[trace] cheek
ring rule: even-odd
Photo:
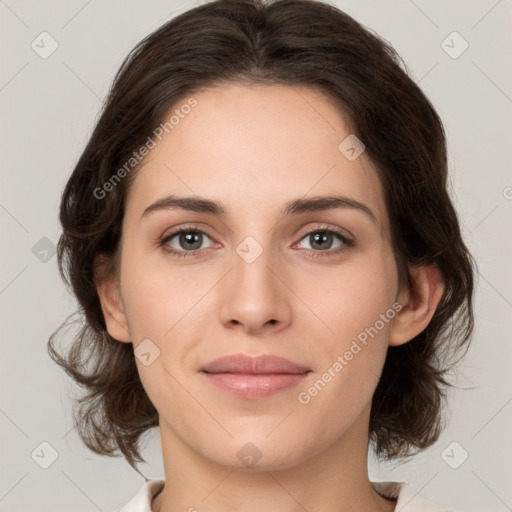
[[[397,291],[397,274],[393,254],[384,247],[346,266],[336,269],[329,278],[324,280],[323,293],[316,294],[316,303],[310,308],[318,312],[323,324],[329,328],[329,332],[323,327],[322,357],[316,356],[320,363],[311,394],[306,390],[305,401],[311,398],[317,410],[328,409],[342,397],[341,401],[347,409],[355,412],[365,403],[370,400],[377,384],[387,352],[390,328],[396,313],[393,307]],[[324,393],[323,388],[330,388]]]
[[[149,340],[150,357],[153,362],[149,365],[144,365],[140,359],[136,360],[139,374],[143,385],[152,402],[157,406],[175,402],[180,386],[174,381],[173,376],[183,382],[186,356],[196,338],[188,333],[189,326],[199,310],[197,304],[211,286],[210,281],[206,279],[191,279],[190,273],[173,267],[162,258],[148,260],[147,254],[126,250],[127,256],[122,262],[122,278],[123,300],[136,355],[142,348],[137,350],[138,345]]]
[[[392,308],[397,292],[397,275],[393,257],[385,253],[381,253],[376,257],[368,256],[331,270],[328,276],[318,276],[317,284],[322,285],[312,290],[311,285],[311,276],[307,277],[303,290],[309,289],[308,300],[311,304],[311,309],[317,313],[332,335],[326,339],[333,339],[331,346],[341,348],[346,342],[373,325],[379,320],[381,314],[385,314]],[[389,327],[387,322],[384,327],[379,323],[380,330],[385,333]]]
[[[186,273],[173,268],[165,262],[165,258],[160,258],[149,261],[146,255],[132,251],[126,251],[131,255],[123,260],[122,269],[122,285],[125,310],[134,337],[152,337],[163,340],[168,332],[193,306],[194,297],[200,292],[200,287],[193,280],[187,279]]]
[[[332,301],[324,300],[325,309],[321,320],[330,327],[331,334],[322,336],[321,350],[316,349],[314,355],[318,364],[314,375],[307,385],[300,389],[301,394],[297,396],[299,402],[312,417],[316,418],[312,423],[312,431],[321,426],[329,430],[328,435],[335,436],[349,426],[359,415],[371,400],[380,376],[387,352],[390,326],[396,313],[393,308],[395,293],[394,281],[381,270],[374,272],[365,271],[360,275],[353,269],[337,281],[329,283],[329,296]]]

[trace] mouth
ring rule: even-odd
[[[201,372],[211,384],[224,391],[245,399],[259,399],[264,398],[298,385],[310,373],[311,369],[280,357],[269,355],[252,357],[241,354],[235,354],[218,359],[201,368]]]

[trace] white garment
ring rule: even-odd
[[[442,508],[432,503],[428,502],[420,496],[406,483],[384,482],[371,482],[374,489],[383,496],[395,499],[398,498],[395,510],[402,512],[450,512],[448,509]],[[151,512],[151,503],[153,499],[164,487],[164,480],[148,480],[142,487],[134,498],[128,503],[116,512]]]

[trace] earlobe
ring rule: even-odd
[[[401,295],[403,302],[400,302],[402,308],[393,321],[390,332],[389,345],[394,346],[405,344],[423,331],[428,325],[434,314],[443,294],[444,288],[443,280],[439,268],[435,265],[423,265],[410,269],[412,288],[412,292],[402,293]]]
[[[115,276],[107,275],[103,272],[104,264],[104,260],[95,262],[95,279],[96,287],[103,313],[107,330],[111,337],[121,342],[132,342],[129,330],[126,316],[116,281]]]

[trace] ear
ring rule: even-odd
[[[101,254],[96,256],[94,263],[94,272],[96,288],[100,301],[107,329],[111,337],[121,342],[132,342],[127,320],[116,277],[106,272],[108,257]]]
[[[410,268],[410,272],[412,287],[412,292],[405,290],[399,294],[398,302],[403,306],[394,319],[390,331],[389,346],[396,346],[401,345],[411,340],[426,328],[433,316],[444,291],[444,285],[441,273],[439,269],[436,265],[423,265],[416,267]]]

